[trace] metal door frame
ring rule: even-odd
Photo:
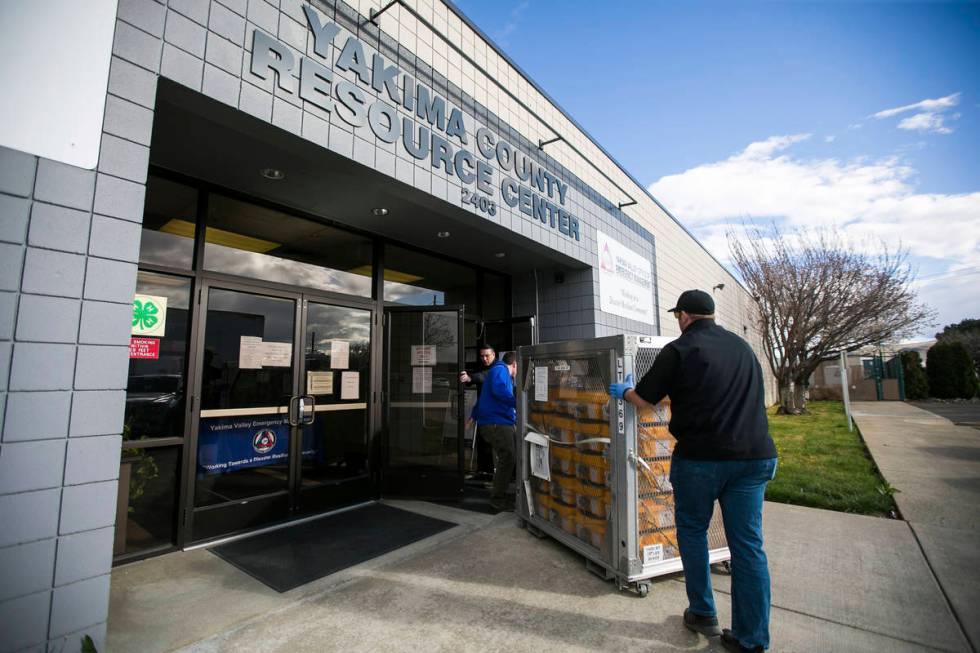
[[[457,456],[456,473],[458,484],[454,495],[431,497],[393,492],[387,484],[389,475],[390,413],[390,391],[391,335],[389,315],[393,313],[457,313],[457,360],[461,370],[464,363],[464,340],[463,335],[465,312],[465,304],[453,305],[421,306],[401,305],[384,307],[383,328],[383,358],[381,386],[382,392],[381,410],[382,452],[380,463],[382,480],[381,489],[383,494],[401,497],[431,498],[455,500],[462,496],[464,477],[465,447],[464,436],[465,427],[463,387],[457,380],[456,387],[457,417]]]
[[[302,426],[290,426],[288,479],[285,490],[201,508],[194,506],[195,492],[198,436],[203,369],[201,364],[207,324],[207,293],[213,288],[294,301],[293,354],[293,397],[305,394],[305,367],[304,344],[308,302],[370,311],[372,344],[376,335],[375,328],[376,303],[374,299],[342,298],[330,292],[310,292],[305,289],[286,289],[282,286],[273,287],[225,275],[201,274],[193,288],[191,303],[197,320],[191,329],[189,350],[187,399],[188,405],[184,444],[180,490],[182,500],[179,513],[177,547],[181,548],[215,538],[194,538],[195,512],[205,512],[209,508],[226,508],[237,503],[241,505],[287,495],[287,509],[282,521],[288,520],[297,513],[301,478],[301,454]],[[368,415],[368,440],[372,430],[373,398],[370,392],[366,398]],[[234,531],[214,537],[224,538],[242,531]],[[372,375],[372,388],[375,382]]]

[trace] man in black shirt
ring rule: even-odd
[[[710,295],[698,289],[683,292],[672,312],[680,324],[682,336],[665,346],[635,389],[631,375],[622,383],[610,384],[610,394],[645,409],[669,396],[671,404],[670,431],[677,440],[669,473],[674,492],[676,533],[685,575],[689,606],[683,615],[686,627],[709,636],[721,634],[723,647],[731,651],[764,651],[769,645],[770,580],[762,533],[762,506],[766,486],[775,474],[777,453],[767,427],[762,369],[750,346],[738,336],[714,324],[714,302]],[[732,562],[732,629],[719,630],[711,586],[707,532],[716,499],[720,504]]]

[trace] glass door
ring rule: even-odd
[[[299,318],[299,297],[264,295],[239,286],[219,287],[204,284],[199,301],[204,305],[204,330],[199,347],[199,389],[195,408],[196,453],[191,540],[200,540],[286,518],[290,510],[290,502],[293,425],[302,418],[309,419],[310,405],[302,403],[295,343]]]
[[[443,306],[422,308],[405,306],[385,308],[384,423],[386,436],[383,476],[385,493],[390,496],[407,496],[432,499],[460,499],[463,486],[463,397],[458,375],[463,366],[463,307]]]
[[[303,342],[303,392],[312,399],[312,420],[302,426],[301,449],[298,461],[297,509],[301,512],[317,512],[367,499],[375,493],[369,474],[369,421],[371,393],[372,310],[335,305],[310,300],[303,302],[304,337]]]

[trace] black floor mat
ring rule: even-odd
[[[423,539],[457,525],[378,503],[211,548],[213,553],[277,591],[283,592]]]

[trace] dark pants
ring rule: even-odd
[[[515,463],[515,444],[516,430],[514,425],[480,424],[478,428],[478,437],[482,436],[492,447],[495,466],[490,500],[492,504],[501,505],[510,503],[507,494],[507,487],[514,471]]]
[[[475,438],[476,456],[476,471],[481,473],[492,474],[494,470],[494,459],[492,447],[480,433],[479,427]]]
[[[700,615],[717,616],[711,586],[707,532],[716,500],[720,503],[731,562],[732,633],[746,648],[769,647],[770,581],[767,558],[763,548],[762,519],[763,499],[767,483],[774,477],[777,459],[721,461],[688,460],[675,457],[672,462],[670,477],[674,492],[677,539],[683,566],[690,611]]]

